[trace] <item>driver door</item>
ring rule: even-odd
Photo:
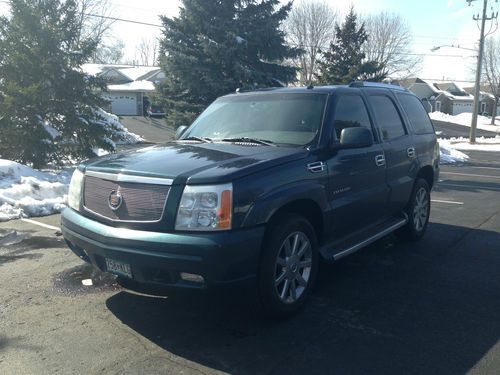
[[[333,233],[343,236],[376,223],[385,218],[388,209],[389,191],[386,178],[386,168],[383,149],[375,136],[375,142],[371,147],[338,150],[327,162],[329,178],[329,200],[333,215]],[[373,131],[373,127],[366,106],[364,98],[358,94],[340,94],[336,99],[334,105],[334,118],[332,126],[332,137],[339,142],[342,129],[349,127],[365,127]]]

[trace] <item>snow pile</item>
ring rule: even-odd
[[[64,171],[57,174],[49,171],[37,171],[28,167],[12,161],[0,159],[0,222],[23,217],[38,216],[43,216],[59,212],[66,206],[67,196],[72,171]]]
[[[434,120],[456,124],[469,127],[471,127],[472,113],[462,113],[454,116],[440,112],[432,112],[428,114],[432,120]],[[496,125],[491,125],[491,118],[479,115],[478,118],[478,128],[484,130],[500,133],[500,126]]]
[[[457,150],[445,139],[439,139],[440,155],[440,164],[452,164],[460,162],[464,162],[469,159],[468,155],[462,152]]]
[[[112,132],[111,139],[106,140],[111,144],[134,144],[144,142],[144,139],[140,136],[134,133],[128,131],[119,120],[118,116],[109,113],[99,108],[94,112],[100,119],[95,123],[106,128]]]
[[[439,139],[440,145],[445,145],[454,149],[459,150],[468,150],[489,151],[496,152],[500,151],[500,135],[495,137],[476,137],[476,143],[472,144],[470,143],[468,138],[460,137],[456,138],[444,139]]]

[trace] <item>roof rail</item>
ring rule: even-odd
[[[358,81],[353,81],[347,86],[352,87],[360,88],[363,87],[384,88],[391,89],[401,91],[407,91],[406,89],[398,85],[383,83],[376,82]]]
[[[254,92],[267,91],[271,91],[281,88],[279,87],[266,87],[262,88],[247,88],[249,89],[237,88],[235,91],[235,93],[243,93]]]

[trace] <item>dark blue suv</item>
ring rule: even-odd
[[[69,207],[62,214],[63,235],[72,251],[101,270],[116,274],[130,285],[140,285],[200,288],[250,281],[258,291],[263,308],[275,316],[285,316],[294,312],[304,303],[315,281],[320,259],[335,260],[352,253],[394,231],[411,240],[417,240],[425,234],[430,212],[430,192],[439,176],[439,149],[432,124],[422,104],[416,96],[397,86],[359,82],[344,86],[273,89],[232,94],[218,99],[203,112],[191,126],[178,128],[177,140],[166,144],[101,157],[81,164],[73,176],[69,194]]]

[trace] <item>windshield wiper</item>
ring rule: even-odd
[[[231,138],[225,138],[220,141],[227,142],[243,142],[252,143],[269,146],[276,146],[273,142],[269,140],[265,140],[257,138],[245,137],[235,137]]]
[[[212,139],[207,137],[200,137],[194,136],[191,136],[177,140],[180,141],[198,141],[206,143],[212,143]]]

